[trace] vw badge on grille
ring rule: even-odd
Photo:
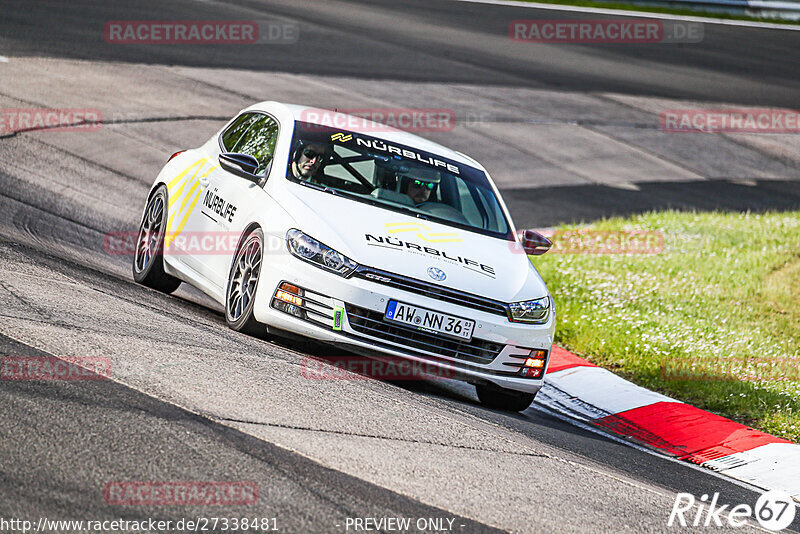
[[[431,278],[437,281],[442,281],[446,279],[446,275],[444,271],[438,268],[434,267],[429,267],[427,271]]]

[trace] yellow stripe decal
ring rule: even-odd
[[[200,176],[197,175],[209,158],[204,158],[191,165],[169,183],[168,189],[173,186],[193,168],[199,164],[192,177],[184,181],[170,198],[169,207],[171,208],[177,201],[180,197],[183,190],[188,183],[193,184],[183,198],[179,209],[171,211],[167,224],[167,229],[165,239],[165,248],[168,248],[171,243],[178,237],[187,223],[190,215],[199,199],[201,195],[202,191],[197,191],[197,195],[193,195],[199,186],[199,180],[206,177],[219,167],[213,166]],[[177,215],[182,215],[175,231],[171,230]],[[184,211],[191,197],[192,199],[187,210]]]
[[[206,177],[212,172],[216,169],[220,167],[218,166],[212,166],[209,170],[199,177],[198,180]]]
[[[189,207],[187,212],[176,231],[168,233],[165,242],[165,247],[168,248],[172,241],[179,236],[188,220],[188,216],[191,212],[201,196],[201,192],[198,191],[194,197]],[[187,195],[188,200],[189,195]]]
[[[183,211],[189,201],[190,198],[196,189],[198,185],[196,181],[184,197],[182,202],[180,208],[173,213],[173,215],[177,214],[180,215]],[[181,220],[185,224],[186,219],[191,212],[191,207],[188,212],[186,212]],[[170,222],[174,218],[170,215]],[[171,228],[171,224],[168,223],[168,227]]]
[[[385,223],[388,233],[415,232],[417,237],[425,241],[433,243],[454,242],[462,242],[458,233],[426,232],[429,227],[421,223],[411,222],[404,222],[402,223]]]
[[[200,183],[195,182],[189,190],[185,196],[177,213],[183,213],[186,206],[190,198],[198,187]],[[191,212],[191,208],[183,215],[185,220]]]
[[[201,167],[209,158],[204,158],[195,162],[185,169],[168,183],[167,188],[170,189],[193,168],[199,164]]]
[[[174,193],[170,192],[168,207],[171,208],[181,195],[186,184],[192,182],[204,165],[208,160],[208,158],[204,158],[199,160],[188,167],[169,183],[168,187],[168,191],[195,166],[198,166],[191,178],[183,182]]]

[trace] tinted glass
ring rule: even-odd
[[[297,121],[288,169],[287,178],[302,183],[326,188],[353,200],[372,204],[381,208],[410,213],[415,216],[505,239],[512,239],[509,224],[488,179],[483,171],[436,154],[362,134],[327,128]],[[309,168],[309,160],[316,161],[315,154],[321,154],[317,168]]]
[[[233,152],[234,147],[253,121],[259,116],[254,113],[246,113],[239,116],[225,131],[222,135],[222,143],[226,152]]]
[[[250,126],[246,132],[239,140],[234,147],[233,152],[245,154],[255,157],[259,164],[256,174],[260,174],[264,172],[267,166],[273,158],[278,135],[278,125],[276,121],[270,117],[261,114]]]

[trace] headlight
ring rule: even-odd
[[[317,266],[345,277],[351,274],[358,266],[358,264],[344,255],[296,229],[292,229],[287,232],[287,246],[290,252],[295,256],[301,259]]]
[[[551,301],[549,295],[539,299],[527,301],[511,303],[509,306],[511,311],[511,320],[515,322],[521,322],[535,324],[542,324],[547,322],[550,313]]]

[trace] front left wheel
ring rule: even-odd
[[[259,337],[267,333],[267,327],[255,319],[253,311],[263,257],[263,245],[264,241],[263,232],[259,227],[249,233],[242,241],[237,251],[230,273],[226,295],[226,321],[229,327],[240,332]]]
[[[167,218],[167,190],[165,186],[161,185],[150,198],[146,206],[137,236],[136,247],[132,268],[134,280],[138,283],[165,293],[171,293],[177,289],[182,281],[164,272],[163,249]]]

